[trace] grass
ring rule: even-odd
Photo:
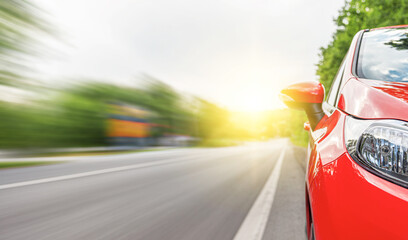
[[[19,161],[15,162],[0,162],[0,169],[11,168],[25,167],[32,166],[48,165],[50,164],[63,163],[60,161]]]
[[[156,151],[165,150],[163,149],[138,149],[136,150],[128,150],[108,151],[99,151],[79,152],[52,152],[36,154],[29,157],[71,157],[90,156],[111,155],[131,153],[145,152]]]

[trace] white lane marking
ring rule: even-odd
[[[282,151],[272,172],[264,186],[240,227],[233,240],[261,240],[263,236],[269,215],[273,202],[281,170],[282,164],[286,149],[286,141],[285,146]]]
[[[143,163],[136,164],[119,167],[105,169],[85,172],[81,173],[67,175],[55,177],[46,178],[42,179],[20,182],[8,184],[0,185],[0,190],[13,188],[26,186],[38,184],[72,179],[90,176],[102,174],[115,172],[134,169],[155,166],[165,164],[176,163],[174,162],[184,161],[191,158],[191,156],[186,156],[184,157],[178,158],[171,160],[159,161]],[[215,158],[208,155],[198,155],[200,156],[195,156],[196,160],[206,160],[209,158]],[[233,151],[228,151],[221,155],[216,156],[218,157],[224,157],[236,152],[235,150]]]
[[[27,181],[15,183],[0,185],[0,190],[13,188],[32,185],[53,182],[58,181],[78,178],[97,175],[102,174],[115,172],[134,169],[159,165],[165,164],[172,163],[185,160],[184,158],[164,161],[142,163],[131,165],[106,169],[91,171],[80,173],[61,176]]]

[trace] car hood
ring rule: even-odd
[[[373,80],[352,78],[346,82],[346,83],[342,89],[338,104],[338,108],[346,112],[347,113],[360,118],[377,119],[396,119],[408,121],[408,83],[379,81]]]

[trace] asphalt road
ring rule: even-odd
[[[239,239],[238,234],[256,228],[258,233],[258,239],[305,239],[304,196],[304,171],[302,163],[305,152],[289,145],[287,140],[280,139],[264,143],[255,143],[237,147],[215,148],[192,148],[140,153],[77,158],[73,161],[53,165],[0,170],[0,239],[151,239],[179,240],[186,239],[200,240],[205,239],[214,240]],[[261,199],[265,195],[267,200]]]

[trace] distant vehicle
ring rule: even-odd
[[[311,239],[408,239],[407,230],[408,200],[408,25],[402,25],[361,31],[356,34],[333,82],[326,100],[324,100],[324,88],[319,82],[303,82],[292,85],[281,91],[281,99],[290,107],[306,110],[309,121],[304,127],[310,131],[309,157],[307,166],[306,183],[307,235]]]

